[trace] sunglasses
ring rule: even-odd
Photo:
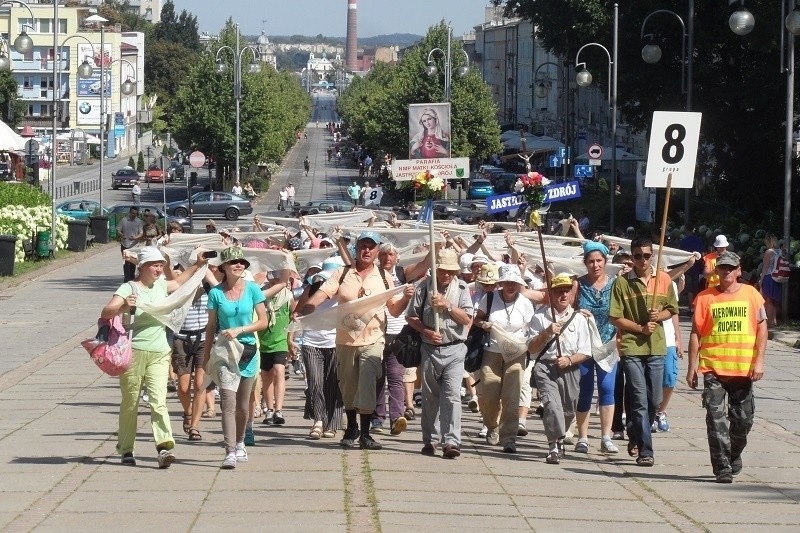
[[[633,258],[638,261],[645,260],[645,261],[650,260],[653,254],[649,253],[637,253],[632,255]]]
[[[229,261],[228,260],[228,264],[235,265],[241,265],[246,266],[247,262],[243,259],[237,259]]]

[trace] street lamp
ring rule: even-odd
[[[645,62],[653,64],[658,62],[662,56],[661,48],[655,42],[652,34],[645,34],[645,27],[650,17],[657,14],[667,14],[673,16],[680,24],[682,37],[681,46],[681,92],[686,95],[686,111],[690,112],[692,108],[693,82],[694,21],[694,0],[688,0],[688,30],[682,18],[675,12],[663,9],[654,11],[647,15],[642,23],[640,34],[642,40],[649,36],[649,42],[642,48],[642,57]],[[691,188],[685,188],[684,193],[684,206],[685,226],[690,226],[690,202]]]
[[[608,98],[612,116],[612,177],[609,185],[610,201],[610,233],[614,234],[615,210],[615,198],[616,172],[617,168],[616,161],[617,149],[616,145],[617,119],[617,89],[618,41],[618,4],[614,3],[613,41],[611,54],[606,47],[598,43],[589,43],[582,46],[578,51],[575,58],[576,82],[580,87],[588,87],[592,82],[592,75],[586,67],[586,63],[579,61],[581,51],[587,47],[594,46],[601,48],[606,54],[608,58]]]
[[[240,111],[241,89],[241,74],[242,58],[245,51],[249,50],[252,56],[252,60],[248,66],[248,72],[252,74],[260,72],[261,67],[257,60],[261,57],[256,48],[250,45],[240,48],[240,42],[239,25],[235,23],[236,33],[236,51],[225,44],[217,50],[216,57],[215,72],[220,75],[227,73],[228,65],[221,58],[221,52],[226,49],[233,54],[234,60],[233,85],[236,108],[235,143],[236,160],[235,165],[235,170],[236,176],[235,183],[240,183]]]
[[[740,0],[740,8],[733,12],[729,18],[729,25],[732,32],[740,36],[748,35],[753,30],[755,23],[753,15],[744,6],[744,0]]]
[[[447,44],[447,48],[446,52],[437,47],[428,52],[426,72],[429,77],[435,77],[438,73],[438,69],[433,60],[433,54],[437,51],[443,55],[445,61],[444,66],[444,76],[445,102],[449,102],[451,98],[451,93],[452,77],[453,73],[452,68],[452,27],[448,26]],[[469,57],[463,49],[458,50],[465,55],[466,64],[460,66],[456,72],[459,77],[463,77],[467,75],[469,71]]]
[[[23,24],[23,29],[14,40],[13,45],[14,49],[19,53],[25,55],[33,50],[33,42],[31,38],[25,30],[26,27],[33,29],[29,24]],[[0,45],[0,70],[10,70],[12,66],[10,56],[10,49],[9,42],[0,37],[1,44]],[[0,7],[7,5],[18,5],[27,9],[33,22],[34,18],[33,14],[27,3],[20,0],[5,0],[0,3]],[[1,49],[4,45],[8,54]]]
[[[535,88],[534,92],[536,97],[544,99],[548,96],[550,89],[550,83],[549,74],[544,78],[537,77],[540,70],[544,67],[554,66],[556,69],[561,79],[566,79],[562,67],[556,63],[548,61],[540,64],[535,70],[533,76]],[[568,144],[568,128],[569,114],[568,109],[569,97],[566,92],[569,88],[565,87],[564,94],[566,97],[564,101],[564,127],[562,140],[566,147]],[[566,178],[567,172],[567,164],[564,167],[564,175]]]

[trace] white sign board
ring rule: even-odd
[[[600,160],[602,159],[589,159],[589,164],[592,166],[600,166],[602,161]]]
[[[647,164],[645,187],[666,187],[668,175],[672,174],[671,188],[692,188],[693,186],[702,113],[688,112],[671,112],[655,111],[653,115]]]
[[[418,174],[427,170],[443,179],[456,179],[469,178],[469,158],[440,158],[436,159],[393,160],[392,164],[392,173],[394,181],[398,182],[411,180]]]

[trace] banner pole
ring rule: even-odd
[[[649,309],[654,309],[657,293],[657,281],[658,275],[661,270],[662,259],[665,237],[666,226],[669,208],[671,193],[671,189],[672,173],[670,172],[667,177],[664,207],[660,231],[659,248],[657,256],[656,270],[655,272],[653,293],[651,297]]]
[[[543,268],[545,275],[545,280],[548,293],[547,294],[548,301],[551,314],[551,320],[554,324],[556,321],[555,311],[551,296],[552,281],[550,271],[548,267],[543,240],[543,225],[537,225],[537,232],[539,240],[541,256],[542,256]],[[560,342],[557,339],[555,343],[557,351],[557,357],[562,357]]]
[[[431,267],[431,280],[432,292],[431,296],[438,294],[437,281],[437,268],[436,261],[435,238],[434,223],[432,199],[427,199],[425,204],[426,214],[430,217],[428,222],[429,228],[429,234],[430,246],[429,244]],[[438,334],[440,330],[439,314],[434,308],[434,329]]]

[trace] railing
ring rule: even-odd
[[[100,178],[92,178],[87,180],[75,181],[71,184],[56,185],[54,200],[56,200],[78,196],[96,191],[100,189]],[[49,184],[40,181],[40,187],[43,193],[48,194],[50,193]]]

